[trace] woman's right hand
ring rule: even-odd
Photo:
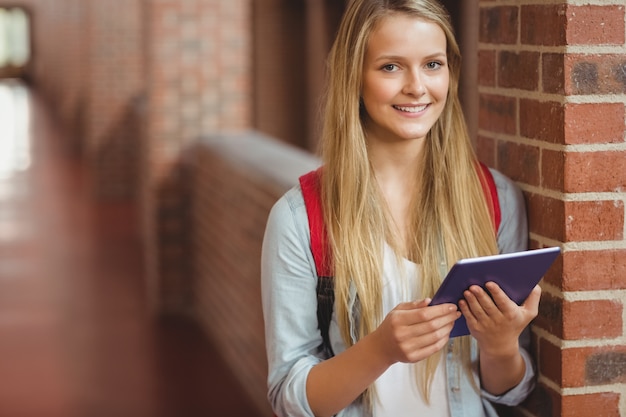
[[[426,358],[435,353],[446,345],[454,322],[461,315],[454,304],[443,304],[429,307],[430,299],[420,301],[404,303],[398,305],[389,313],[377,329],[346,350],[331,358],[315,365],[309,372],[306,389],[309,404],[315,415],[334,415],[351,403],[390,366],[397,362],[416,362]]]
[[[425,300],[410,302],[400,304],[390,311],[381,324],[372,334],[375,338],[379,347],[387,359],[390,365],[397,362],[414,363],[427,358],[441,349],[447,344],[454,323],[461,315],[455,304],[444,304],[429,306],[430,298]]]

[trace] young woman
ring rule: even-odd
[[[522,195],[510,180],[493,170],[502,217],[497,234],[481,180],[481,173],[469,139],[457,95],[461,57],[447,14],[436,0],[351,0],[348,5],[329,59],[329,76],[322,143],[321,200],[333,265],[335,300],[329,334],[333,354],[326,353],[318,325],[316,287],[318,278],[311,251],[308,221],[300,186],[289,191],[274,205],[267,224],[262,263],[262,289],[269,371],[269,398],[277,416],[496,416],[492,402],[512,405],[523,401],[534,386],[534,365],[519,338],[537,313],[540,291],[537,286],[522,306],[515,305],[495,283],[469,289],[460,303],[460,313],[454,304],[428,305],[447,270],[459,259],[527,249],[527,229]],[[450,339],[451,328],[462,312],[472,335]]]

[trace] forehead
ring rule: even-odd
[[[367,42],[367,54],[390,53],[402,55],[420,53],[434,54],[435,53],[446,53],[447,42],[445,33],[439,25],[431,21],[421,18],[400,13],[395,13],[384,17],[374,26]]]

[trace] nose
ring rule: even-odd
[[[426,90],[420,72],[416,70],[411,71],[407,71],[403,91],[404,94],[418,97],[424,94]]]

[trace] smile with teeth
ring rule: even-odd
[[[424,105],[414,106],[399,106],[395,105],[393,106],[394,108],[403,112],[413,113],[417,113],[422,111],[426,109],[428,107],[428,103]]]

